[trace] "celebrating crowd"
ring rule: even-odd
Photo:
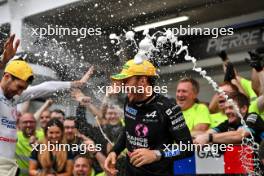
[[[198,98],[200,88],[198,80],[188,77],[180,78],[175,89],[176,95],[176,100],[154,92],[128,92],[122,108],[113,100],[116,96],[115,88],[110,92],[106,92],[99,108],[90,97],[82,92],[83,87],[93,74],[94,68],[92,67],[77,81],[47,81],[38,85],[30,86],[35,77],[31,67],[27,62],[20,58],[13,59],[19,44],[19,40],[15,40],[15,35],[11,35],[4,45],[4,50],[1,57],[0,68],[4,70],[0,84],[0,175],[15,176],[13,175],[29,176],[110,176],[114,175],[137,176],[163,176],[173,175],[173,161],[192,156],[195,151],[186,151],[174,150],[166,146],[177,143],[190,144],[241,144],[245,138],[253,138],[256,143],[261,144],[259,150],[255,156],[264,161],[263,153],[264,127],[264,49],[258,49],[253,52],[249,52],[250,58],[246,60],[252,70],[251,81],[241,77],[223,50],[219,55],[223,62],[223,67],[225,74],[223,82],[219,84],[220,91],[213,96],[210,102],[201,102]],[[145,60],[140,63],[135,63],[133,59],[125,64],[121,73],[111,76],[112,82],[116,85],[121,85],[147,88],[154,86],[158,76],[155,68],[151,62]],[[47,99],[39,109],[33,113],[29,111],[30,101],[42,97],[46,97],[57,91],[70,90],[72,99],[79,103],[74,116],[68,116],[60,109],[53,109],[53,99]],[[87,121],[88,112],[92,114],[96,123],[92,124]],[[23,108],[18,108],[21,104],[23,104]],[[241,118],[245,123],[241,124]]]

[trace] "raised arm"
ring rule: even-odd
[[[38,121],[43,111],[47,110],[53,103],[52,99],[47,99],[43,105],[34,113],[34,118],[35,116],[36,121]]]
[[[260,81],[258,77],[258,72],[264,71],[263,70],[263,48],[259,48],[254,51],[249,51],[248,53],[250,57],[250,60],[249,58],[245,58],[245,60],[252,68],[251,81],[252,79],[252,87],[254,91],[255,91],[258,96],[262,94],[261,91]]]
[[[4,45],[4,49],[3,53],[0,58],[0,69],[4,68],[7,62],[15,56],[17,49],[20,43],[20,41],[18,38],[14,43],[15,35],[16,34],[12,34],[5,43]]]
[[[58,81],[51,81],[45,82],[35,86],[32,86],[28,88],[24,91],[16,102],[16,103],[20,103],[25,101],[41,97],[44,97],[49,95],[55,92],[67,89],[74,88],[79,88],[86,84],[86,83],[90,77],[91,72],[90,74],[91,67],[84,75],[80,80],[68,82]]]
[[[18,111],[22,114],[29,112],[30,105],[30,101],[25,101],[27,102],[24,102],[20,104],[18,104],[18,105],[17,108],[18,106]]]
[[[73,85],[73,82],[52,81],[51,81],[48,81],[35,86],[32,86],[26,89],[21,95],[17,101],[17,103],[20,103],[29,100],[41,97],[47,96],[58,91],[66,89],[70,89]]]
[[[94,117],[98,116],[96,117],[101,118],[103,117],[102,111],[93,104],[92,105],[91,98],[83,94],[80,89],[75,89],[72,91],[72,95],[76,101],[80,103],[80,105],[86,107],[88,111],[90,111],[94,116]]]
[[[125,130],[123,130],[121,134],[120,134],[116,143],[112,149],[112,150],[108,155],[106,159],[104,164],[104,168],[107,173],[111,175],[115,175],[118,171],[117,172],[116,166],[117,158],[121,152],[125,149],[126,145],[126,137]]]

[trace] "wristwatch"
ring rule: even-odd
[[[161,151],[157,150],[154,150],[154,152],[158,159],[159,161],[162,157],[162,155]]]

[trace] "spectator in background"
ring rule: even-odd
[[[264,119],[264,73],[263,69],[264,63],[264,52],[263,48],[259,48],[254,51],[250,52],[249,53],[250,59],[245,58],[247,59],[246,60],[253,69],[252,70],[252,82],[247,80],[239,75],[237,71],[235,69],[233,65],[229,60],[225,51],[222,51],[219,56],[220,56],[223,61],[223,66],[225,74],[225,76],[224,80],[229,82],[236,86],[239,90],[240,92],[244,94],[248,97],[250,98],[251,104],[249,108],[249,112],[255,112],[262,116],[263,121]],[[210,105],[209,108],[211,113],[215,113],[216,111],[215,110],[217,106],[213,105],[215,106]]]
[[[41,140],[45,137],[42,134],[37,131],[36,130],[36,121],[32,113],[24,113],[19,119],[18,124],[20,128],[20,129],[17,133],[18,141],[17,139],[16,148],[16,158],[20,171],[20,176],[28,176],[29,174],[28,169],[29,171],[29,160],[32,150],[33,149],[31,144],[32,144],[38,141],[36,140]]]
[[[72,151],[74,157],[79,154],[83,154],[83,152],[93,154],[97,160],[98,158],[99,162],[101,158],[102,160],[102,164],[101,164],[102,166],[105,158],[105,156],[101,153],[102,152],[97,150],[94,142],[89,138],[79,133],[76,127],[76,122],[75,124],[76,117],[67,117],[64,121],[63,126],[64,124],[64,132],[67,145],[68,144],[70,144]],[[83,149],[79,146],[86,144],[87,148],[87,151],[83,151]],[[77,151],[75,147],[77,144],[79,147]]]
[[[224,111],[226,99],[225,98],[222,94],[216,93],[213,97],[210,103],[209,107],[215,106],[214,108],[218,110],[219,111],[213,114],[210,114],[210,118],[211,124],[210,128],[213,128],[217,126],[221,123],[228,119]],[[239,92],[238,88],[234,85],[231,83],[226,81],[226,82],[221,83],[219,86],[220,89],[223,90],[224,93],[229,96],[232,94]]]
[[[40,123],[40,127],[43,129],[45,129],[46,126],[48,122],[51,118],[51,112],[49,110],[45,110],[40,114],[39,123]]]
[[[210,123],[209,112],[207,106],[201,103],[197,102],[197,98],[199,91],[199,83],[195,80],[191,78],[182,78],[179,82],[176,89],[176,100],[177,104],[181,107],[186,123],[188,127],[191,132],[198,131],[206,131],[209,127]]]
[[[64,130],[65,138],[68,144],[81,144],[82,142],[81,138],[79,138],[77,133],[78,133],[75,122],[75,119],[77,118],[73,117],[68,117],[64,120],[63,124],[64,126]]]
[[[262,118],[264,121],[264,72],[263,68],[264,64],[264,54],[263,47],[261,52],[259,51],[254,54],[250,53],[251,59],[250,66],[253,67],[254,77],[252,75],[252,82],[254,90],[258,88],[258,93],[257,91],[258,96],[256,100],[251,101],[251,105],[249,109],[250,112],[255,112],[259,114]],[[255,84],[259,85],[257,87],[253,85]],[[256,83],[257,82],[259,83]]]
[[[59,149],[55,147],[50,147],[51,152],[50,150],[49,152],[48,147],[44,151],[40,151],[40,147],[38,147],[38,151],[34,149],[32,152],[31,157],[29,163],[29,174],[32,176],[39,176],[37,175],[46,176],[53,176],[57,175],[62,174],[65,176],[71,176],[73,167],[73,157],[71,152],[66,146],[65,148],[61,147],[63,149]],[[58,144],[66,144],[66,142],[64,138],[64,129],[63,125],[60,120],[56,119],[52,119],[48,122],[44,132],[45,134],[45,138],[41,144],[43,144],[46,146]]]
[[[115,142],[117,139],[119,135],[122,131],[124,127],[123,126],[121,121],[122,111],[117,105],[108,105],[106,111],[105,115],[104,116],[106,120],[106,124],[103,128],[105,132],[111,141]]]
[[[73,176],[95,176],[94,170],[92,168],[92,160],[85,155],[77,155],[74,159]]]
[[[48,122],[51,118],[51,113],[48,108],[53,104],[53,101],[51,99],[47,99],[43,105],[34,113],[34,116],[36,120],[40,125],[40,128],[36,130],[44,136],[44,130]]]
[[[83,105],[79,105],[76,110],[76,119],[75,121],[77,125],[77,128],[80,133],[86,135],[84,136],[88,138],[91,140],[88,140],[84,143],[91,144],[91,143],[95,145],[100,143],[102,151],[98,152],[92,152],[95,158],[93,158],[93,164],[92,164],[96,174],[103,172],[104,166],[105,156],[107,153],[108,144],[106,140],[100,131],[100,129],[96,126],[94,126],[87,122],[86,117],[86,109]]]
[[[47,99],[43,105],[34,113],[34,118],[36,119],[36,123],[40,125],[41,128],[37,129],[37,133],[38,132],[42,133],[42,136],[44,136],[44,130],[47,123],[50,119],[50,115],[51,113],[48,109],[53,103],[52,99]],[[18,105],[19,112],[23,114],[29,112],[30,107],[31,103],[31,101],[27,101]]]
[[[237,144],[241,143],[244,137],[250,137],[250,131],[254,137],[254,140],[259,143],[260,141],[264,139],[264,122],[258,114],[254,113],[248,113],[249,101],[245,95],[241,93],[231,94],[230,98],[232,98],[234,102],[238,107],[239,111],[246,123],[247,127],[241,125],[241,120],[231,104],[227,101],[225,104],[225,114],[227,115],[228,119],[216,127],[212,129],[210,129],[204,134],[197,135],[194,141],[194,143],[204,144],[209,143],[232,144]]]
[[[34,116],[38,123],[39,120],[40,127],[44,130],[48,121],[51,119],[51,113],[49,109],[49,107],[53,104],[53,100],[51,99],[47,99],[43,105],[34,113]]]
[[[65,118],[65,114],[62,110],[58,109],[55,109],[51,111],[51,116],[50,114],[51,119],[55,119],[53,118],[59,119],[63,124],[63,122]]]
[[[66,142],[66,143],[71,145],[71,149],[72,148],[74,143],[74,145],[77,144],[79,146],[81,145],[83,141],[81,137],[79,137],[77,129],[75,123],[75,119],[77,118],[71,117],[67,117],[64,121],[63,123],[64,127],[64,131]],[[79,148],[77,149],[79,150],[72,150],[72,153],[74,157],[79,154],[80,154]]]

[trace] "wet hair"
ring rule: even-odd
[[[250,103],[248,97],[245,95],[239,92],[235,92],[237,93],[232,93],[229,97],[233,99],[238,104],[239,108],[242,108],[244,106],[249,107]]]
[[[221,83],[220,82],[219,87],[221,87],[227,85],[231,87],[234,92],[239,92],[239,90],[237,86],[227,81],[225,81]]]
[[[89,153],[88,151],[86,154],[78,154],[78,155],[74,157],[73,162],[75,163],[77,159],[81,158],[85,158],[84,159],[88,160],[89,165],[91,166],[92,162],[92,157]]]
[[[72,116],[68,116],[70,117],[67,117],[63,120],[66,121],[67,120],[74,121],[75,127],[77,127],[76,122],[77,124],[76,117]]]
[[[65,115],[65,114],[62,110],[58,109],[55,109],[50,112],[53,113],[54,112],[62,114],[64,117]]]
[[[29,77],[28,78],[26,81],[28,84],[32,84],[33,80],[34,80],[34,76],[32,75]],[[18,78],[15,76],[11,74],[9,75],[11,75],[11,79],[14,80],[20,80],[22,79]]]
[[[123,113],[122,107],[121,109],[118,105],[114,104],[108,104],[107,107],[106,111],[109,109],[114,109],[116,111],[117,115],[119,118],[122,117]]]
[[[44,129],[44,134],[47,135],[47,130],[48,132],[49,127],[54,126],[55,126],[59,127],[63,134],[64,130],[64,127],[61,121],[55,118],[56,119],[53,119],[49,120],[45,128]]]
[[[44,112],[48,112],[50,115],[51,111],[49,109],[45,109],[45,110],[41,112],[41,116]]]
[[[180,78],[179,83],[188,82],[192,84],[193,90],[196,94],[198,94],[200,89],[200,87],[198,81],[192,78],[188,77],[185,77],[181,79]]]

